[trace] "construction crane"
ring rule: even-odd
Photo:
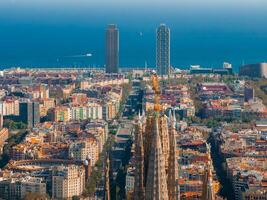
[[[155,93],[154,102],[154,111],[159,112],[161,110],[160,99],[160,93],[161,95],[159,84],[158,77],[156,73],[154,71],[152,74],[152,87]]]

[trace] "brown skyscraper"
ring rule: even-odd
[[[110,24],[107,29],[106,32],[106,73],[118,73],[119,61],[119,30],[118,30],[116,25],[112,24]]]

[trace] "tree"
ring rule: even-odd
[[[23,200],[46,200],[50,199],[48,195],[47,194],[33,193],[28,193],[24,196]]]
[[[72,199],[73,200],[79,200],[81,199],[77,196],[73,196]]]
[[[112,130],[111,129],[110,134],[115,135],[116,135],[117,131],[118,130]]]
[[[4,127],[12,130],[25,129],[27,128],[27,125],[25,123],[21,122],[16,122],[12,120],[8,119],[4,120],[4,122],[3,127],[4,125]]]

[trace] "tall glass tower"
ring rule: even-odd
[[[164,24],[160,24],[156,31],[156,61],[157,73],[160,75],[170,75],[170,29]]]
[[[119,31],[116,25],[112,24],[110,24],[107,29],[106,32],[106,73],[118,73],[119,61]]]

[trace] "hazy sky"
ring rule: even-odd
[[[32,22],[38,21],[38,23],[49,21],[49,23],[56,23],[58,20],[70,18],[70,22],[77,20],[81,22],[88,19],[93,20],[97,17],[98,20],[104,19],[108,19],[115,22],[122,17],[126,17],[130,20],[138,19],[139,15],[146,16],[146,20],[161,21],[167,20],[170,15],[189,19],[202,17],[213,18],[221,20],[229,20],[232,18],[252,18],[256,11],[258,19],[266,17],[267,9],[267,0],[0,0],[0,23],[9,23],[21,21]]]
[[[161,4],[170,3],[174,4],[193,3],[205,3],[220,4],[220,3],[224,4],[231,3],[229,4],[238,3],[252,3],[250,4],[263,3],[267,1],[263,0],[144,0],[95,0],[1,0],[1,4],[10,3],[32,3],[36,4],[41,3],[49,4],[64,3],[77,3],[96,4],[100,4],[104,3],[109,4],[117,3],[124,4],[138,4],[157,3],[163,3]]]
[[[232,7],[232,6],[241,8],[244,7],[248,7],[252,9],[256,7],[261,7],[267,4],[267,0],[0,0],[0,7],[7,7],[7,6],[11,8],[18,7],[24,8],[29,7],[58,7],[58,6],[67,8],[68,7],[76,8],[75,7],[81,8],[85,6],[87,8],[99,6],[100,7],[115,7],[113,6],[119,7],[130,8],[131,6],[140,7],[145,7],[148,9],[161,6],[172,8],[186,7],[186,6],[193,7],[199,6],[210,7]]]

